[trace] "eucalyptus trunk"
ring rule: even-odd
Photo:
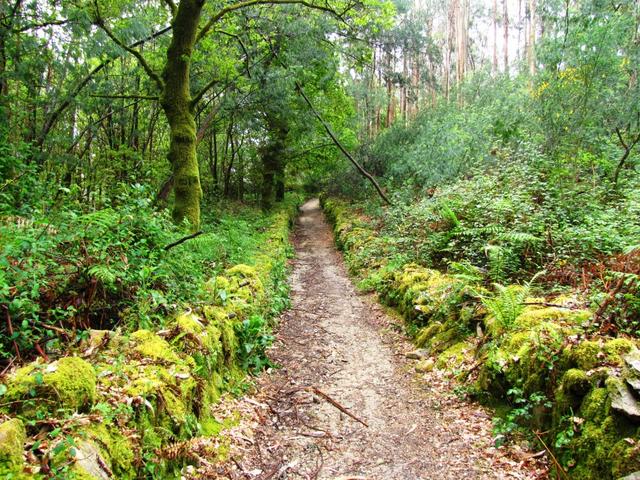
[[[167,54],[167,62],[163,73],[164,87],[161,99],[161,103],[170,128],[170,144],[168,158],[172,167],[174,182],[175,202],[173,212],[173,219],[179,223],[186,219],[196,231],[200,226],[200,203],[202,195],[196,149],[196,124],[190,89],[190,66],[192,53],[195,45],[197,29],[204,0],[181,0],[173,22],[173,35]]]

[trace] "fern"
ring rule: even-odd
[[[102,283],[106,285],[110,285],[114,284],[117,278],[118,274],[107,265],[98,264],[90,267],[88,271],[89,275],[98,280]]]
[[[447,204],[442,204],[440,207],[440,215],[442,219],[448,222],[451,226],[456,227],[460,226],[460,222],[455,213]]]
[[[486,297],[482,298],[482,303],[487,309],[491,317],[496,321],[498,325],[504,329],[508,329],[514,324],[516,319],[524,310],[524,301],[530,292],[529,284],[524,286],[516,285],[505,286],[498,284],[494,284],[498,294],[493,297]]]
[[[460,262],[451,262],[449,265],[449,272],[456,278],[464,281],[470,283],[480,282],[483,278],[483,274],[481,270],[477,267],[467,261],[464,260]]]
[[[112,209],[107,208],[79,216],[77,220],[87,228],[94,226],[104,230],[110,229],[117,225],[121,220],[120,215]]]
[[[526,299],[530,294],[533,283],[542,275],[547,272],[541,271],[534,275],[531,279],[523,285],[514,285],[504,286],[500,284],[494,284],[497,294],[492,297],[481,297],[481,301],[487,309],[489,314],[498,324],[503,329],[508,329],[512,327],[520,314],[524,311]]]
[[[523,232],[512,231],[510,232],[504,232],[497,235],[497,239],[506,242],[517,244],[534,244],[538,243],[542,241],[542,239],[536,236],[529,233]]]

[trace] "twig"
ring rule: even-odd
[[[310,391],[316,394],[322,398],[342,412],[363,425],[368,428],[368,424],[350,412],[343,406],[335,400],[325,393],[316,387],[308,387],[306,390]]]
[[[553,307],[558,308],[573,309],[573,307],[557,304],[546,302],[523,302],[520,304],[527,306],[538,306]]]
[[[557,468],[559,472],[561,472],[563,477],[567,480],[569,480],[569,478],[566,472],[553,453],[542,439],[540,435],[537,431],[533,431],[533,432],[536,436],[544,448],[549,454]]]
[[[163,247],[163,250],[167,251],[172,248],[181,244],[189,240],[199,236],[205,233],[204,231],[199,231],[184,237],[178,240]]]
[[[2,306],[5,312],[5,317],[7,324],[8,331],[11,337],[13,337],[14,333],[13,327],[10,314],[9,311],[8,306],[4,305]],[[14,348],[16,352],[16,357],[18,361],[21,361],[21,356],[19,348],[17,343],[15,339],[12,340],[12,341]]]
[[[621,276],[616,283],[607,296],[600,305],[593,317],[592,323],[600,320],[603,315],[610,304],[610,303],[614,301],[617,294],[621,291],[624,286],[625,276]]]

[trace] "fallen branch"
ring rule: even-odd
[[[368,428],[368,424],[350,412],[343,406],[335,400],[325,393],[319,389],[315,387],[309,387],[305,390],[311,391],[325,400],[333,406],[345,414],[363,425]]]
[[[189,240],[197,237],[205,233],[204,231],[199,231],[194,233],[193,233],[163,247],[163,250],[167,251],[172,248],[181,244]]]

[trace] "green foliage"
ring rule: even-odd
[[[524,301],[528,295],[528,288],[516,285],[503,286],[495,283],[496,295],[492,297],[483,297],[482,302],[489,314],[497,323],[500,329],[506,330],[512,327],[518,317],[525,310]]]
[[[37,220],[16,220],[0,223],[0,300],[11,320],[13,333],[7,332],[7,322],[2,323],[4,335],[0,336],[0,354],[7,359],[18,352],[29,353],[37,343],[48,352],[58,352],[65,347],[58,341],[62,338],[72,343],[82,338],[82,331],[91,328],[111,328],[121,324],[125,330],[161,327],[169,315],[188,303],[204,301],[208,294],[203,286],[208,278],[230,265],[251,261],[251,256],[264,239],[272,218],[254,209],[243,207],[228,213],[213,211],[204,219],[210,222],[204,229],[205,234],[166,251],[165,246],[184,236],[184,232],[175,226],[166,213],[154,211],[145,189],[137,187],[115,207],[87,213],[71,208]],[[286,305],[286,287],[280,283],[285,269],[281,264],[277,290],[278,310]],[[59,336],[60,327],[67,332]]]
[[[273,342],[274,338],[266,320],[261,315],[254,315],[236,325],[236,333],[239,342],[242,347],[239,353],[242,368],[255,374],[259,373],[266,367],[273,366],[266,354],[266,350]]]
[[[548,401],[546,396],[540,392],[531,393],[528,397],[524,393],[520,388],[510,388],[507,393],[510,403],[513,407],[506,412],[503,417],[494,417],[493,422],[494,427],[493,430],[496,437],[496,446],[500,446],[512,435],[516,432],[525,433],[527,431],[520,428],[525,426],[532,420],[536,407],[550,408],[553,405]]]

